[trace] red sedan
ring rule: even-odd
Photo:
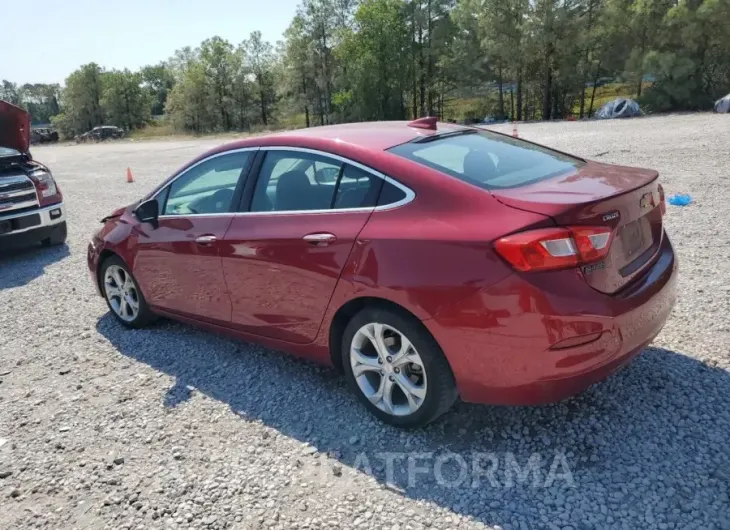
[[[93,282],[121,324],[139,328],[160,314],[289,352],[340,368],[364,405],[383,421],[402,426],[420,426],[440,416],[460,397],[465,401],[496,404],[537,404],[559,400],[583,390],[626,364],[660,332],[675,302],[676,258],[663,226],[664,196],[655,171],[595,163],[490,131],[445,124],[428,117],[413,122],[365,123],[315,128],[247,139],[218,147],[187,164],[138,203],[111,213],[88,247],[88,262]]]

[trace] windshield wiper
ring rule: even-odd
[[[418,143],[416,144],[427,143],[446,138],[464,135],[473,134],[477,134],[479,131],[472,129],[464,129],[466,130],[461,130],[446,132],[438,134],[420,137],[412,141],[411,143]]]

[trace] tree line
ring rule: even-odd
[[[303,0],[282,39],[273,46],[256,31],[237,45],[217,36],[204,41],[197,47],[178,50],[169,60],[134,71],[106,70],[94,63],[83,65],[66,79],[65,85],[17,85],[3,80],[0,97],[27,106],[36,122],[50,118],[66,137],[101,124],[114,124],[131,130],[145,125],[154,116],[164,115],[175,129],[198,133],[280,127],[308,126],[351,121],[405,119],[427,115],[456,118],[493,116],[519,120],[591,116],[597,88],[607,79],[621,81],[647,111],[706,110],[730,88],[730,0]]]

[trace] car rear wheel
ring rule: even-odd
[[[342,342],[343,365],[348,383],[368,410],[384,422],[395,426],[412,428],[421,427],[436,419],[451,407],[457,396],[456,387],[450,367],[440,348],[421,323],[415,319],[387,309],[367,308],[356,315],[346,327]]]
[[[137,283],[124,262],[118,256],[112,256],[103,263],[100,274],[104,296],[110,311],[119,322],[127,327],[138,328],[145,326],[155,319],[155,315],[151,312]]]

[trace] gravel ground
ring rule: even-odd
[[[222,140],[149,142],[36,148],[34,155],[51,166],[66,196],[70,222],[68,247],[24,252],[0,259],[0,528],[475,528],[554,529],[633,528],[730,529],[730,405],[730,289],[728,151],[730,120],[725,116],[702,114],[637,119],[631,121],[521,125],[518,132],[526,138],[602,161],[658,168],[667,193],[690,192],[696,202],[684,208],[670,206],[666,222],[681,262],[680,301],[657,342],[626,369],[578,397],[549,407],[503,408],[461,404],[429,429],[406,433],[376,423],[359,405],[335,372],[253,345],[232,341],[168,321],[142,331],[125,331],[111,319],[102,300],[95,296],[85,266],[86,244],[99,219],[118,206],[136,199],[185,161]],[[132,167],[137,183],[124,183],[125,167]]]

